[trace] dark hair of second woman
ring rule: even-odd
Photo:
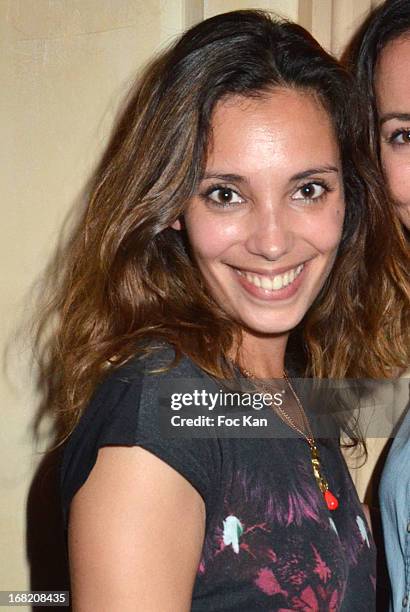
[[[108,370],[134,356],[141,339],[164,338],[210,374],[223,377],[230,373],[224,357],[240,337],[240,326],[228,317],[208,292],[183,236],[168,226],[183,214],[187,201],[193,195],[203,172],[207,147],[213,143],[209,125],[216,102],[230,95],[257,97],[274,88],[285,87],[311,92],[319,99],[331,117],[341,153],[346,205],[346,214],[342,240],[332,273],[292,339],[305,356],[304,375],[322,377],[385,376],[408,363],[410,341],[405,336],[408,297],[405,286],[405,245],[393,228],[399,226],[373,165],[368,160],[367,135],[350,75],[298,25],[272,20],[269,14],[257,11],[240,11],[216,16],[188,31],[178,43],[152,63],[138,81],[93,179],[86,210],[59,261],[52,279],[55,295],[44,311],[38,330],[38,343],[46,336],[48,322],[56,316],[53,333],[42,352],[42,382],[48,386],[44,403],[62,416],[62,438],[72,430],[95,386]]]
[[[408,0],[387,0],[368,14],[367,18],[355,34],[343,54],[342,61],[357,80],[367,112],[368,139],[380,171],[387,183],[390,196],[395,202],[396,212],[403,225],[403,229],[407,242],[410,238],[410,207],[408,198],[410,177],[408,171],[408,162],[403,155],[398,156],[399,149],[402,154],[408,151],[408,147],[398,148],[394,145],[400,144],[400,134],[404,135],[403,145],[408,143],[408,105],[409,93],[406,87],[408,68],[408,47],[410,39],[410,6]]]

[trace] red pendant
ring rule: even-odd
[[[336,497],[328,490],[324,491],[324,496],[326,504],[329,510],[336,510],[338,507],[339,503]]]

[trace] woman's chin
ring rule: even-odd
[[[296,317],[286,320],[274,321],[270,320],[264,321],[259,320],[257,321],[250,319],[243,318],[241,321],[243,328],[250,333],[260,336],[275,336],[288,335],[296,327],[303,317]]]

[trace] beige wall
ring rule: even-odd
[[[372,7],[380,4],[382,0],[262,0],[253,3],[246,0],[204,0],[204,14],[205,18],[225,11],[248,8],[268,9],[284,17],[298,22],[310,31],[326,49],[338,55],[349,37],[356,26]]]
[[[204,16],[207,18],[225,11],[252,8],[265,9],[273,11],[296,22],[298,18],[298,10],[299,0],[260,0],[262,1],[252,3],[246,0],[205,0],[204,5]]]
[[[0,540],[2,559],[0,579],[0,590],[28,588],[28,572],[25,557],[25,506],[27,491],[39,458],[34,452],[30,435],[30,425],[35,405],[35,392],[27,367],[30,344],[13,342],[14,332],[23,315],[31,312],[26,293],[44,265],[55,243],[64,217],[80,191],[106,139],[120,95],[126,89],[136,70],[155,51],[168,42],[185,27],[201,19],[226,10],[241,8],[269,8],[308,27],[329,50],[338,51],[357,21],[371,7],[371,0],[267,0],[253,4],[242,0],[11,0],[0,0],[0,65],[2,88],[2,111],[0,116],[2,141],[2,235],[0,243],[3,280],[0,307],[1,339],[4,344],[11,339],[10,374],[2,380],[0,390],[3,413],[0,450],[1,475]]]

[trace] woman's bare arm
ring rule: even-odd
[[[76,494],[71,504],[68,536],[73,608],[74,612],[159,612],[182,612],[190,610],[193,584],[200,559],[205,529],[205,506],[202,498],[193,486],[175,470],[156,456],[139,447],[105,447],[99,450],[97,461],[86,482]]]

